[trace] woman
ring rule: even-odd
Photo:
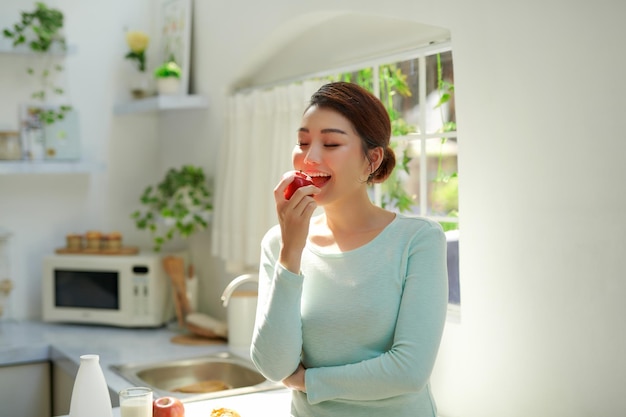
[[[262,242],[258,310],[250,356],[261,373],[270,380],[280,381],[293,390],[292,416],[408,416],[413,417],[436,416],[436,407],[430,392],[429,383],[444,325],[447,306],[446,242],[441,226],[429,220],[392,213],[373,204],[368,196],[367,184],[385,181],[395,165],[395,157],[389,146],[391,130],[388,114],[378,98],[356,84],[336,82],[321,87],[313,96],[304,114],[292,158],[294,168],[311,176],[314,183],[298,189],[289,200],[283,193],[294,177],[294,171],[285,175],[274,190],[279,224],[268,231]],[[317,205],[323,207],[323,213],[313,217]]]

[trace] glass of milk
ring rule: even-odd
[[[120,413],[121,417],[152,417],[153,407],[153,393],[151,389],[146,387],[131,387],[120,391],[119,393]]]

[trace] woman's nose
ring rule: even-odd
[[[310,146],[305,155],[305,156],[304,160],[305,164],[319,164],[320,160],[320,155],[319,148],[316,146]]]

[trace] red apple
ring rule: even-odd
[[[314,185],[311,177],[300,171],[296,172],[293,180],[287,187],[284,192],[284,196],[288,201],[292,196],[293,194],[298,188],[309,185]]]
[[[183,403],[178,399],[174,397],[166,396],[158,398],[153,401],[153,417],[185,417],[185,409]]]

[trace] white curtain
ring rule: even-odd
[[[267,230],[277,223],[273,193],[273,189],[284,172],[292,169],[291,154],[297,140],[297,130],[300,126],[302,114],[313,93],[322,85],[322,81],[308,81],[301,83],[278,87],[267,90],[254,90],[248,93],[238,93],[230,97],[226,125],[226,137],[222,144],[215,182],[214,211],[212,225],[212,250],[214,255],[225,259],[229,270],[234,272],[257,268],[260,255],[260,241]]]

